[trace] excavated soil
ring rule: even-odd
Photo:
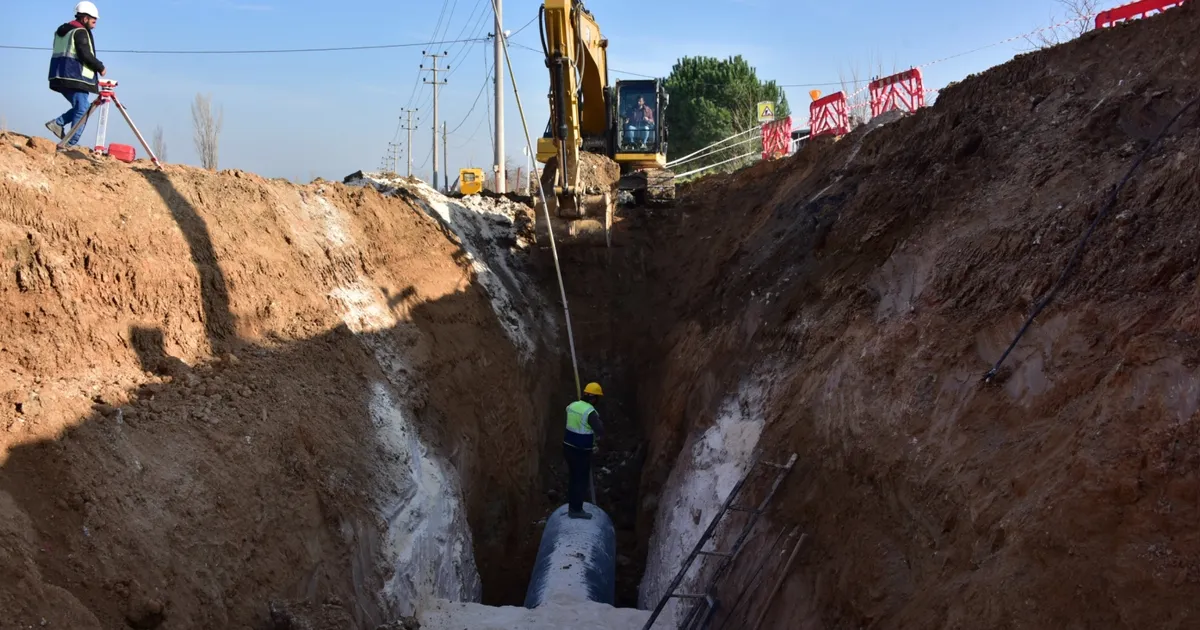
[[[164,172],[71,154],[56,156],[48,143],[11,134],[0,137],[0,402],[0,628],[155,628],[373,627],[391,619],[406,603],[380,600],[386,581],[420,576],[432,559],[412,556],[413,565],[387,566],[382,533],[398,518],[421,522],[439,517],[404,503],[420,491],[395,486],[405,470],[432,484],[439,478],[404,448],[416,442],[412,430],[454,465],[461,480],[483,586],[511,581],[510,549],[540,514],[537,496],[545,402],[554,380],[531,368],[551,356],[541,342],[523,359],[475,277],[477,272],[453,233],[408,200],[336,184],[297,186],[235,171],[211,173],[169,165]],[[378,406],[395,398],[412,414],[408,433],[396,427]],[[461,593],[424,583],[411,588],[448,597],[471,597],[469,582]],[[400,545],[425,535],[420,528],[392,542]],[[451,504],[449,496],[432,498],[434,511]],[[380,431],[401,435],[398,446]]]
[[[993,383],[980,382],[1039,298],[1052,287],[1082,235],[1128,168],[1173,115],[1200,93],[1200,7],[1192,3],[1139,22],[1091,34],[1062,46],[1024,56],[943,90],[934,106],[888,125],[830,142],[813,142],[797,156],[690,185],[675,216],[645,225],[654,246],[642,317],[624,324],[642,329],[639,408],[649,430],[638,539],[645,541],[660,510],[648,499],[659,496],[688,434],[711,427],[720,405],[751,379],[762,387],[765,425],[758,447],[772,461],[796,452],[799,460],[723,589],[717,627],[749,628],[766,605],[766,628],[1183,628],[1200,624],[1200,450],[1197,411],[1200,407],[1200,105],[1186,112],[1120,193],[1055,302],[1041,314]],[[779,533],[795,526],[808,537],[777,597],[766,600],[790,549],[770,548]]]
[[[616,184],[620,177],[620,167],[616,162],[604,156],[584,151],[579,153],[578,176],[578,185],[581,191],[588,192],[593,191],[602,192],[607,191],[615,193]],[[548,191],[552,190],[557,168],[557,157],[553,156],[546,162],[540,182],[542,187]]]
[[[1200,469],[1196,415],[1200,405],[1200,175],[1200,106],[1184,115],[1126,185],[1055,302],[1037,319],[995,382],[980,382],[1037,300],[1049,290],[1117,181],[1169,118],[1200,92],[1200,8],[1194,4],[1021,58],[943,90],[935,106],[886,125],[865,127],[838,141],[813,141],[798,155],[686,186],[675,209],[621,209],[612,248],[566,247],[561,251],[584,380],[600,380],[607,392],[601,411],[611,432],[596,455],[597,499],[618,529],[618,603],[633,604],[645,565],[641,605],[654,606],[664,567],[652,528],[682,503],[671,480],[698,462],[694,442],[749,384],[760,395],[749,412],[765,422],[757,446],[767,460],[799,459],[723,586],[715,627],[748,628],[765,612],[767,628],[1188,628],[1200,614]],[[2,402],[0,449],[0,627],[366,627],[392,619],[378,592],[404,569],[379,563],[391,454],[375,445],[374,391],[386,381],[411,399],[420,433],[460,474],[486,602],[519,603],[544,514],[564,500],[560,421],[574,385],[566,359],[540,344],[532,359],[520,356],[455,238],[408,197],[323,183],[300,187],[234,172],[217,174],[69,159],[9,134],[0,147],[0,244],[5,266],[0,298]],[[793,530],[806,535],[796,563],[786,573],[780,547]],[[347,216],[335,231],[317,197],[326,198]],[[544,255],[536,270],[550,297],[557,289]],[[411,358],[399,368],[380,358],[381,344]]]

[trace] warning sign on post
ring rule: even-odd
[[[758,122],[763,123],[771,122],[775,120],[775,111],[776,107],[774,102],[770,101],[762,101],[757,104]]]

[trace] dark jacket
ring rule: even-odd
[[[654,124],[654,115],[653,111],[647,104],[639,107],[635,105],[629,118],[629,124],[639,125]]]
[[[55,31],[55,37],[62,37],[72,30],[77,29],[73,35],[76,53],[76,60],[53,57],[51,63],[49,82],[50,89],[59,92],[82,91],[98,93],[98,76],[105,68],[104,64],[96,57],[93,33],[76,20],[62,25]],[[83,66],[95,72],[95,76],[89,79],[82,74]]]

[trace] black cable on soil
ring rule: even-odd
[[[1099,223],[1110,213],[1116,202],[1121,191],[1129,180],[1178,119],[1189,109],[1200,100],[1199,95],[1187,103],[1165,124],[1160,132],[1139,155],[1130,168],[1112,191],[1104,206],[1091,223],[1080,240],[1066,266],[1049,292],[1035,307],[1027,318],[1006,350],[983,378],[983,382],[990,382],[997,374],[1003,363],[1029,328],[1035,318],[1053,301],[1068,278],[1077,266],[1086,245]]]

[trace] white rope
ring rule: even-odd
[[[756,151],[752,151],[733,158],[684,173],[674,176],[677,178],[681,178],[701,172],[741,159],[760,153]]]
[[[761,128],[756,126],[723,139],[707,146],[699,150],[687,155],[671,161],[667,163],[667,167],[680,163],[689,158],[717,146],[739,137],[760,129]]]
[[[676,166],[691,162],[743,145],[750,143],[760,141],[759,137],[755,136],[733,144],[718,148],[716,148],[706,153],[684,160],[683,158],[679,161],[668,164],[668,167]]]
[[[555,270],[563,307],[576,390],[576,399],[582,399],[582,392],[568,301],[564,283],[553,231],[553,227],[543,186],[539,185],[539,194],[543,207]],[[495,34],[500,40],[513,89],[515,98],[522,124],[527,151],[532,155],[536,155],[528,130],[528,126],[517,86],[517,81],[509,53],[507,37],[500,33]],[[499,13],[495,0],[490,0],[495,14]],[[562,168],[561,163],[558,168]]]

